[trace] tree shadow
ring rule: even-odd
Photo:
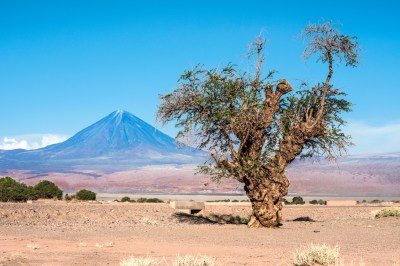
[[[299,222],[317,222],[317,221],[308,216],[301,216],[303,217],[299,217],[292,220],[288,220],[290,221]]]
[[[197,224],[247,224],[249,220],[247,217],[236,216],[230,215],[225,214],[219,215],[214,214],[209,216],[195,215],[184,213],[174,213],[172,216],[180,222],[184,223]]]

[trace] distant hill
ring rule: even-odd
[[[0,150],[0,176],[10,175],[28,183],[34,183],[42,179],[51,179],[67,190],[75,190],[84,187],[106,192],[171,193],[243,193],[243,185],[233,180],[217,184],[210,182],[207,176],[195,175],[197,165],[203,164],[208,158],[208,153],[189,147],[181,147],[173,139],[142,120],[126,111],[118,110],[79,132],[66,141],[35,150],[14,150],[8,151]],[[336,162],[328,162],[324,160],[317,162],[295,160],[288,169],[287,175],[290,181],[290,192],[305,195],[358,196],[393,196],[400,197],[400,152],[391,154],[363,155],[342,157]]]

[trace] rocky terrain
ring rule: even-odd
[[[373,219],[373,212],[383,208],[378,206],[337,207],[319,206],[285,206],[283,227],[276,229],[249,229],[243,224],[225,224],[225,218],[231,216],[246,216],[251,212],[250,207],[242,204],[220,204],[217,209],[213,208],[213,213],[205,212],[203,216],[220,218],[213,221],[200,217],[177,213],[166,204],[112,203],[105,204],[95,203],[77,203],[52,202],[48,203],[0,203],[0,265],[119,265],[121,259],[131,256],[152,256],[170,264],[176,255],[199,254],[216,257],[218,265],[293,265],[293,254],[295,250],[311,243],[326,243],[332,245],[339,244],[346,265],[359,265],[360,261],[368,265],[392,265],[400,260],[400,218],[389,218]]]

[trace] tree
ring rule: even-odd
[[[30,191],[29,187],[22,183],[17,182],[17,181],[10,177],[3,177],[5,178],[0,178],[0,201],[4,202],[13,201],[25,201],[30,198]]]
[[[212,69],[208,70],[201,66],[197,66],[181,75],[178,87],[170,93],[161,96],[161,101],[156,118],[164,125],[169,122],[176,121],[176,126],[181,129],[176,136],[178,140],[193,136],[197,141],[196,146],[201,149],[208,149],[213,160],[200,167],[200,172],[208,174],[214,179],[233,178],[244,184],[244,189],[252,204],[253,211],[248,227],[277,227],[281,220],[282,199],[288,192],[289,182],[284,170],[296,157],[325,156],[331,159],[345,152],[347,146],[351,144],[350,137],[341,132],[341,127],[345,122],[341,116],[342,112],[349,112],[351,104],[343,98],[346,94],[331,85],[334,63],[344,61],[346,65],[353,67],[358,64],[359,48],[356,38],[341,34],[330,21],[322,24],[311,24],[303,30],[302,36],[309,41],[304,53],[306,59],[316,54],[317,60],[327,65],[327,74],[324,81],[311,87],[303,82],[296,91],[286,79],[274,80],[274,71],[264,76],[262,70],[264,59],[263,52],[265,41],[259,36],[251,46],[249,57],[256,56],[256,67],[253,73],[239,71],[235,65],[229,64],[223,69]]]
[[[76,199],[81,200],[96,200],[96,193],[89,190],[83,189],[79,191],[76,194]]]
[[[302,197],[298,196],[294,197],[293,196],[292,203],[293,204],[297,205],[301,205],[305,204],[305,202]]]
[[[124,196],[121,200],[121,202],[131,202],[131,201],[130,197],[126,196]]]
[[[33,186],[33,193],[37,199],[38,198],[49,199],[53,198],[62,199],[63,192],[57,185],[50,181],[47,180],[43,180]]]

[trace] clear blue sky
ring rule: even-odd
[[[262,29],[269,43],[266,52],[266,68],[279,70],[279,77],[285,77],[295,85],[302,79],[311,83],[323,80],[324,66],[311,61],[306,62],[300,57],[305,44],[295,36],[309,23],[323,19],[342,22],[344,33],[358,36],[362,51],[362,64],[356,69],[338,68],[334,81],[335,85],[349,93],[349,99],[355,104],[354,111],[346,116],[350,123],[347,130],[354,135],[354,142],[359,145],[353,149],[351,153],[366,153],[400,151],[400,112],[399,102],[400,94],[400,4],[396,1],[269,1],[149,1],[140,4],[133,1],[36,1],[0,0],[0,148],[4,137],[15,138],[19,141],[28,136],[42,134],[71,135],[117,109],[125,109],[153,125],[158,102],[158,95],[171,91],[177,85],[176,81],[182,72],[199,63],[209,67],[223,66],[229,62],[236,63],[245,69],[249,67],[245,59],[246,47]],[[163,129],[168,135],[174,135],[176,131],[171,125]]]

